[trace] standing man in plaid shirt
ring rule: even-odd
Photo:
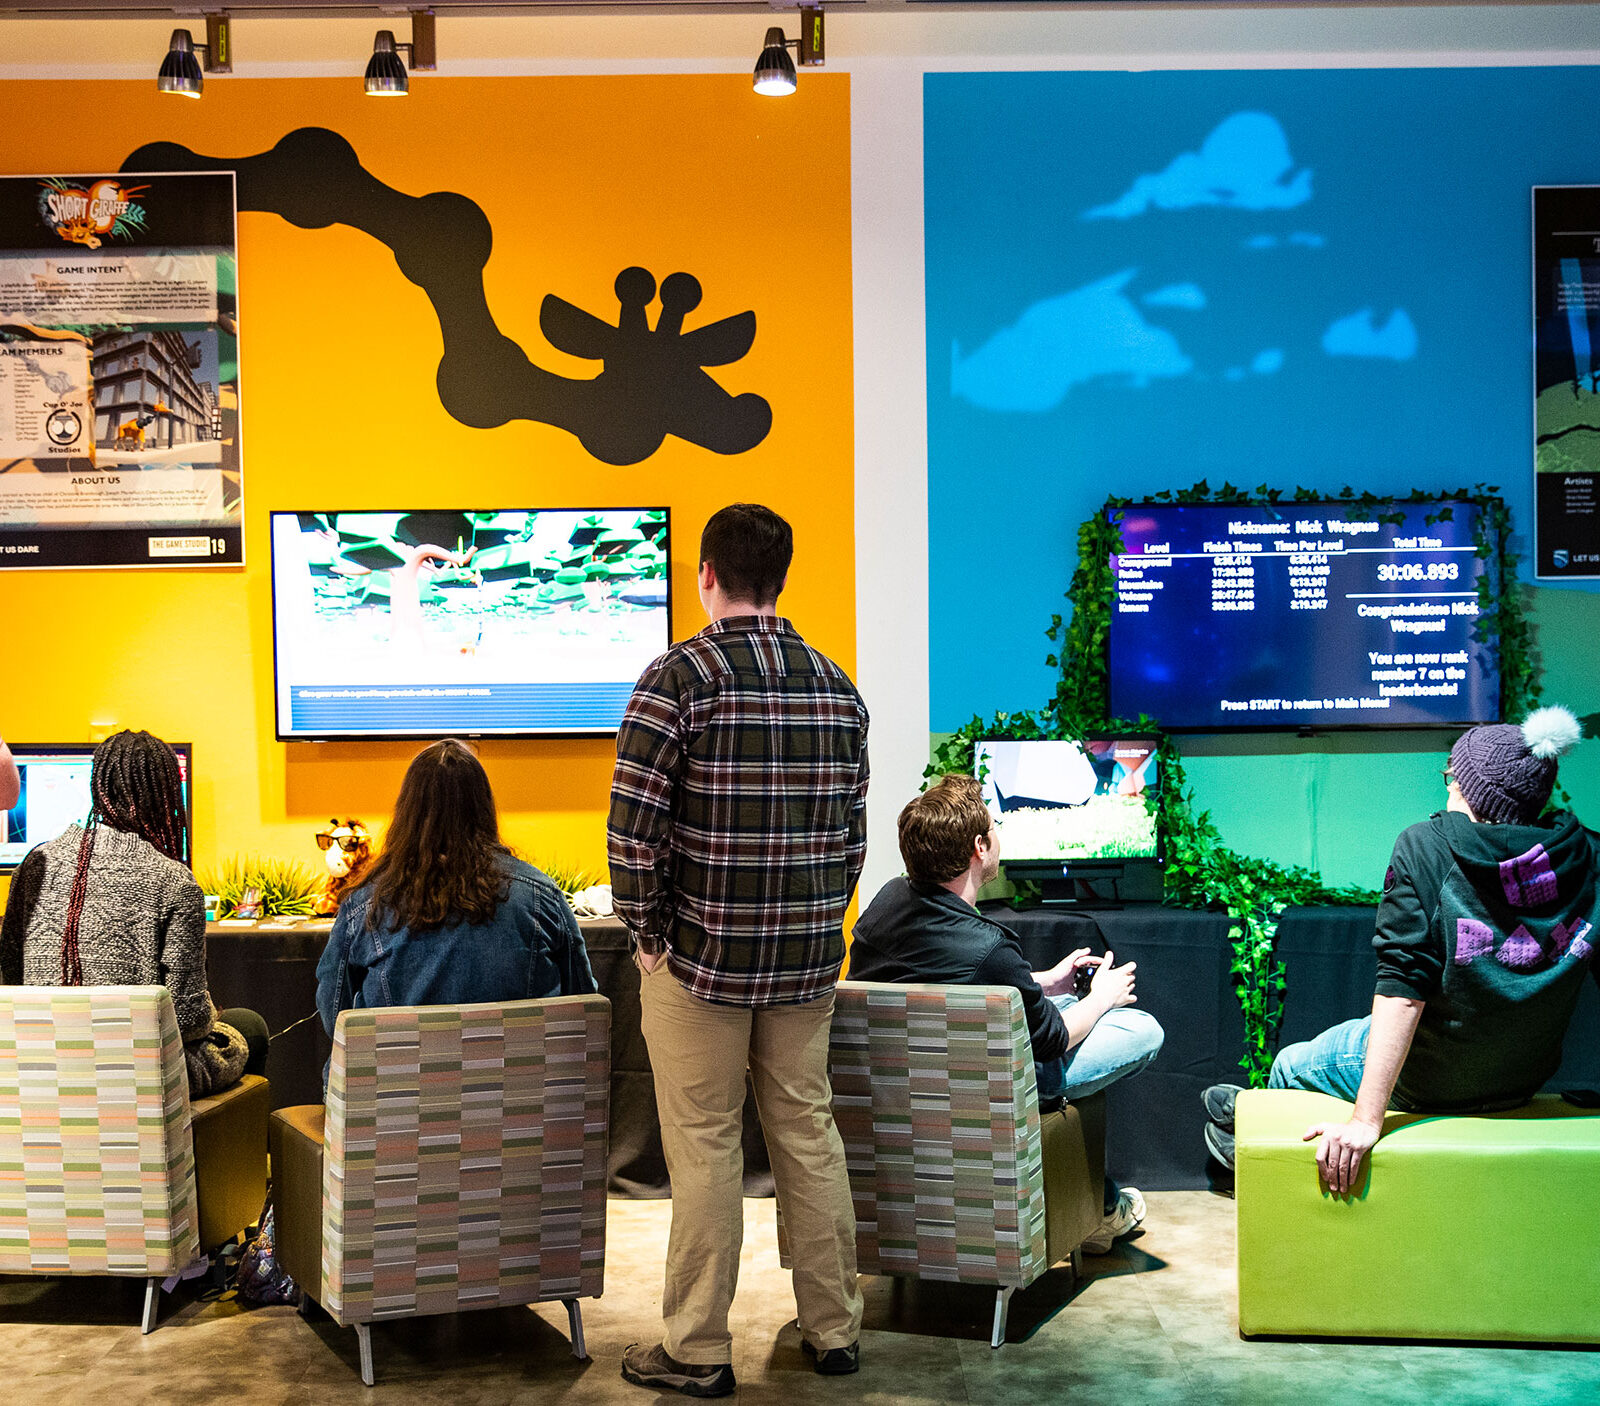
[[[653,662],[634,689],[621,728],[607,830],[616,911],[630,931],[641,972],[642,1027],[651,1056],[674,1206],[663,1303],[664,1341],[625,1349],[621,1375],[631,1383],[698,1396],[723,1396],[735,1390],[729,1322],[742,1242],[742,1112],[749,1068],[789,1235],[802,1342],[819,1373],[857,1371],[862,1302],[857,1283],[854,1215],[843,1148],[831,1114],[827,1054],[835,988],[844,952],[842,922],[864,862],[868,714],[846,672],[809,646],[775,608],[794,551],[790,526],[765,506],[735,503],[711,517],[701,539],[698,595],[712,623]]]

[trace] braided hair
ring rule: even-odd
[[[94,753],[91,771],[91,805],[69,895],[61,956],[60,985],[81,986],[83,978],[78,941],[79,925],[88,890],[88,879],[96,829],[100,825],[141,837],[169,859],[180,860],[186,851],[187,825],[178,759],[171,747],[148,732],[120,731],[103,740]]]

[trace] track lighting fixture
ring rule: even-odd
[[[204,56],[204,72],[231,73],[231,21],[227,14],[219,12],[206,14],[207,42],[195,44],[188,29],[176,29],[172,32],[168,51],[159,67],[157,83],[159,91],[198,99],[202,94],[204,81],[201,63],[196,56],[196,49]]]
[[[796,40],[787,39],[781,27],[768,27],[760,55],[755,66],[753,86],[756,93],[769,96],[788,96],[796,90],[796,68],[788,53],[790,47],[798,49],[800,66],[822,66],[824,62],[824,17],[821,7],[802,7],[800,37]]]
[[[410,68],[417,71],[433,71],[437,68],[435,16],[431,9],[411,10],[412,42],[396,42],[392,30],[379,30],[375,37],[373,52],[366,69],[364,81],[366,94],[373,96],[406,96],[409,90],[407,67],[399,52],[404,49],[410,60]]]

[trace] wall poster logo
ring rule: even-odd
[[[57,178],[41,181],[39,200],[40,214],[46,225],[65,242],[81,244],[92,250],[100,247],[106,238],[130,239],[145,226],[145,209],[132,198],[148,191],[150,186],[125,186],[115,180],[101,179],[85,188]]]
[[[71,446],[77,443],[82,430],[82,420],[74,410],[62,408],[53,411],[46,423],[46,430],[53,446]]]

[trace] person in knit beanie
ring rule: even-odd
[[[1462,1113],[1512,1108],[1527,1102],[1559,1068],[1564,1036],[1600,939],[1600,891],[1595,837],[1570,812],[1549,810],[1560,757],[1582,737],[1579,722],[1566,707],[1540,707],[1522,723],[1476,726],[1455,741],[1445,773],[1446,808],[1401,833],[1393,850],[1376,919],[1377,980],[1372,1013],[1280,1050],[1270,1072],[1269,1087],[1320,1091],[1354,1103],[1348,1120],[1313,1124],[1304,1137],[1317,1142],[1318,1171],[1333,1193],[1357,1192],[1364,1158],[1383,1132],[1385,1112]],[[1207,1145],[1218,1159],[1232,1166],[1235,1086],[1217,1085],[1204,1091]]]
[[[1498,724],[1475,727],[1459,737],[1450,754],[1450,773],[1474,819],[1485,823],[1526,825],[1534,822],[1547,805],[1556,780],[1558,757],[1578,741],[1582,731],[1575,716],[1563,706],[1539,708],[1521,725]]]

